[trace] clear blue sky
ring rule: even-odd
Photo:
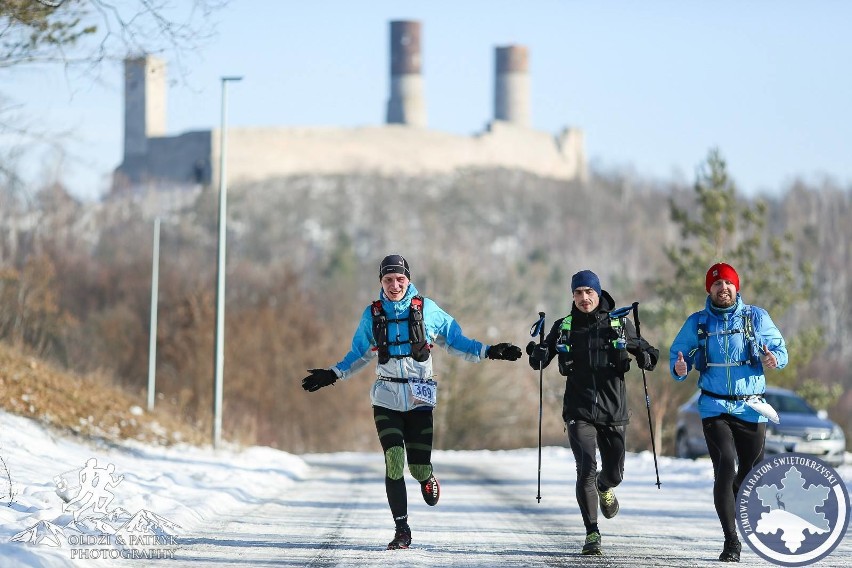
[[[492,116],[494,46],[518,43],[530,49],[532,127],[554,133],[569,125],[584,129],[590,162],[600,167],[630,169],[642,176],[690,182],[710,147],[719,146],[743,194],[781,191],[796,175],[815,182],[828,175],[847,188],[852,182],[852,32],[852,2],[829,0],[814,2],[777,0],[693,2],[655,0],[600,2],[555,0],[303,1],[235,0],[217,16],[217,36],[183,57],[184,75],[170,58],[169,134],[219,126],[221,75],[243,75],[245,80],[229,87],[229,126],[354,126],[383,124],[388,90],[388,21],[408,18],[422,21],[425,93],[430,128],[463,134],[479,133]],[[92,199],[105,190],[110,172],[121,161],[123,129],[122,68],[112,61],[101,72],[101,82],[53,71],[0,70],[0,91],[25,106],[20,109],[48,126],[74,131],[74,137],[63,141],[71,155],[62,164],[62,177],[76,195]],[[33,180],[43,180],[52,154],[42,151],[26,167]],[[59,85],[47,90],[50,77]]]

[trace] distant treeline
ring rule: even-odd
[[[596,173],[586,185],[546,179],[515,171],[488,170],[433,177],[303,176],[229,188],[224,429],[225,438],[297,452],[376,449],[369,399],[372,370],[309,396],[299,386],[307,368],[332,365],[346,354],[360,313],[379,291],[377,267],[382,256],[394,252],[407,256],[416,286],[459,320],[466,335],[485,341],[512,341],[523,347],[539,311],[546,311],[548,322],[569,312],[571,274],[586,267],[595,271],[620,306],[636,301],[651,308],[657,300],[648,282],[672,273],[663,249],[682,238],[670,217],[669,200],[687,208],[695,197],[689,186],[641,181],[615,173]],[[98,204],[82,204],[55,185],[25,199],[0,187],[0,339],[22,345],[78,371],[101,370],[133,392],[143,393],[147,383],[153,217],[161,216],[157,392],[177,403],[187,421],[206,429],[211,421],[215,301],[217,193],[212,187],[197,192],[109,198]],[[795,183],[781,195],[761,198],[768,207],[768,233],[794,235],[788,244],[796,256],[811,262],[815,291],[787,313],[771,314],[787,337],[817,325],[823,332],[823,350],[814,357],[807,374],[844,387],[845,393],[828,411],[850,433],[852,378],[844,371],[852,361],[851,193],[826,183],[822,188]],[[536,445],[538,412],[538,374],[521,361],[515,364],[467,363],[438,350],[435,354],[440,392],[435,443],[442,448],[507,448]],[[676,407],[692,394],[695,385],[672,385],[666,367],[669,341],[643,320],[642,335],[661,350],[663,362],[647,379],[660,430],[656,440],[671,450]],[[545,443],[566,444],[559,416],[564,379],[551,367],[545,371]],[[650,447],[640,373],[631,371],[632,422],[628,442],[633,451]],[[758,200],[742,198],[744,208]]]

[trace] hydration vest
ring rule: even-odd
[[[408,318],[388,318],[383,308],[381,299],[373,302],[371,306],[373,336],[375,340],[380,364],[386,363],[392,358],[402,358],[410,356],[417,362],[424,362],[429,358],[431,346],[426,339],[425,327],[423,315],[423,297],[418,295],[411,299]],[[398,323],[407,320],[409,328],[409,339],[405,341],[388,341],[388,323]],[[403,345],[411,344],[411,355],[391,355],[389,349],[390,345]]]
[[[742,313],[743,327],[715,332],[709,332],[707,328],[707,321],[708,315],[706,311],[700,312],[697,327],[698,347],[690,354],[694,356],[694,368],[700,372],[704,372],[708,367],[730,367],[744,365],[755,365],[760,360],[757,343],[755,338],[751,306],[745,306]],[[745,346],[744,352],[748,354],[747,358],[739,361],[714,363],[708,361],[707,339],[712,336],[723,336],[737,334],[743,333]]]
[[[626,339],[623,315],[616,315],[608,317],[609,324],[608,328],[600,333],[603,338],[602,345],[597,346],[591,346],[590,359],[589,363],[592,368],[604,368],[620,366],[621,371],[626,372],[629,368],[629,361],[626,349]],[[573,373],[573,357],[570,340],[572,325],[572,315],[567,315],[562,321],[556,343],[556,350],[559,355],[558,361],[560,374],[568,376]]]

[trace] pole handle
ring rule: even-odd
[[[637,337],[641,339],[640,324],[638,313],[638,308],[639,302],[637,301],[632,303],[632,307],[634,323],[636,328]]]

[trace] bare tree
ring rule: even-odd
[[[227,4],[227,0],[193,0],[186,2],[160,0],[0,0],[0,68],[39,63],[85,64],[93,67],[106,59],[115,57],[122,58],[129,53],[153,53],[170,49],[179,57],[180,53],[197,46],[198,42],[210,37],[213,29],[211,17],[213,13]]]

